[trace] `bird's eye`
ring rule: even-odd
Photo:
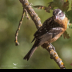
[[[58,14],[61,15],[61,13]]]

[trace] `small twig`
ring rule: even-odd
[[[28,14],[27,9],[25,13],[26,15],[26,17],[29,21],[30,19],[30,18]]]
[[[22,4],[23,6],[27,11],[31,17],[35,24],[37,28],[37,29],[41,27],[42,25],[42,24],[39,17],[38,16],[30,5],[28,1],[29,0],[19,0]],[[56,51],[55,50],[54,46],[52,44],[48,44],[46,43],[41,46],[44,48],[49,52],[50,56],[51,59],[55,59],[54,60],[58,65],[61,69],[65,69],[64,63],[62,61],[59,57]]]
[[[25,10],[23,6],[23,11],[22,16],[17,29],[15,35],[15,43],[17,47],[19,45],[18,38],[18,32],[20,29],[23,19],[25,15]]]

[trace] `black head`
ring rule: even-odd
[[[65,14],[61,11],[63,10],[57,9],[56,8],[53,12],[53,14],[57,20],[58,19],[63,20],[65,18]]]

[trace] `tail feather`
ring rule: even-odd
[[[35,40],[35,36],[34,38],[31,42],[31,43]]]
[[[33,54],[39,45],[39,41],[35,41],[34,45],[33,46],[29,52],[25,55],[24,59],[27,59],[28,62],[29,59]]]
[[[28,62],[29,58],[31,58],[31,57],[37,48],[38,47],[35,47],[33,48],[28,52],[24,58],[25,60],[26,58]]]

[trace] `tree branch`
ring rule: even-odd
[[[27,11],[31,17],[35,24],[37,28],[37,29],[41,27],[42,25],[41,21],[37,14],[35,13],[34,9],[33,9],[28,1],[29,0],[19,0],[22,4],[23,6]],[[61,57],[60,59],[56,51],[55,50],[54,46],[52,44],[48,44],[46,43],[41,46],[44,48],[49,52],[50,56],[51,59],[55,59],[54,60],[58,65],[60,68],[61,69],[65,69],[64,63],[62,62]]]

